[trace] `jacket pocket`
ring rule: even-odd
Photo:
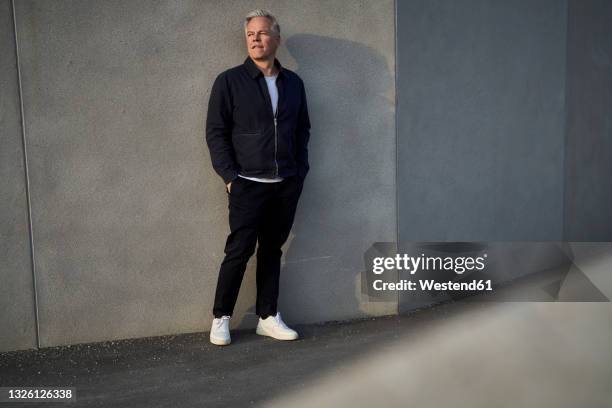
[[[274,145],[270,146],[268,139],[260,132],[254,132],[252,133],[237,133],[233,135],[233,144],[237,162],[241,169],[246,172],[261,171],[267,170],[273,165],[274,155]]]

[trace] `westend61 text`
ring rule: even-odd
[[[454,282],[450,281],[444,282],[437,282],[433,280],[419,280],[418,283],[410,280],[402,280],[398,282],[384,282],[381,280],[375,280],[373,283],[374,290],[381,291],[385,290],[408,291],[420,290],[429,291],[433,290],[438,291],[493,291],[491,280],[475,280],[467,282]]]

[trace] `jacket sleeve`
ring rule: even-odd
[[[310,136],[310,129],[311,125],[310,123],[305,90],[304,84],[301,80],[301,101],[296,132],[297,149],[296,160],[298,168],[298,175],[303,179],[305,178],[309,170],[308,151],[308,144]]]
[[[222,72],[215,80],[211,92],[208,107],[206,123],[206,141],[210,152],[213,168],[226,184],[235,179],[238,175],[238,166],[236,162],[234,148],[231,140],[232,124],[232,111],[231,100],[225,76]]]

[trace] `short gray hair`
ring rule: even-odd
[[[277,20],[275,16],[271,14],[268,10],[260,9],[255,9],[247,14],[245,17],[244,25],[245,33],[246,31],[248,22],[255,17],[264,17],[268,18],[271,22],[271,29],[278,37],[280,34],[280,27]]]

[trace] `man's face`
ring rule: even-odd
[[[246,35],[246,39],[249,56],[254,60],[266,60],[276,55],[276,51],[280,44],[280,36],[277,36],[271,29],[271,21],[266,17],[255,17],[250,19],[247,25]]]

